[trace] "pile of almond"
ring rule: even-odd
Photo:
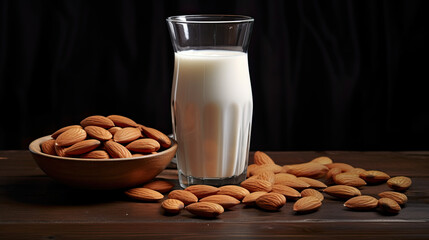
[[[287,200],[294,201],[293,210],[298,213],[312,213],[321,207],[325,194],[345,201],[344,206],[353,210],[369,210],[378,208],[387,213],[398,213],[407,201],[407,197],[404,193],[412,184],[411,179],[405,176],[391,177],[386,173],[376,170],[366,170],[354,167],[345,163],[334,163],[329,157],[319,157],[305,163],[281,166],[276,164],[268,155],[258,150],[254,156],[254,164],[249,165],[247,170],[248,178],[240,184],[242,186],[230,185],[216,187],[205,185],[194,185],[181,190],[172,190],[174,185],[168,182],[160,180],[149,183],[140,188],[135,188],[125,191],[127,195],[135,199],[154,202],[164,199],[166,193],[167,199],[162,202],[161,206],[167,213],[178,214],[183,208],[191,213],[201,217],[215,217],[223,213],[225,209],[231,208],[241,203],[247,206],[252,206],[269,211],[277,211],[285,205]],[[360,188],[366,185],[383,184],[384,182],[394,191],[386,191],[378,194],[379,198],[367,195],[362,195]]]
[[[100,159],[117,158],[125,158],[136,157],[148,154],[152,154],[170,147],[171,143],[169,137],[157,130],[137,123],[130,118],[119,115],[111,115],[106,117],[99,115],[93,115],[82,120],[79,125],[73,125],[64,127],[58,130],[51,135],[52,139],[46,141],[41,144],[41,149],[43,153],[65,157]]]

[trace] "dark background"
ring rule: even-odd
[[[254,0],[230,1],[161,1],[35,1],[0,1],[0,149],[26,149],[31,140],[51,133],[60,127],[79,123],[85,116],[119,114],[128,116],[143,124],[157,128],[167,133],[171,133],[170,96],[174,56],[165,21],[171,15],[206,13],[242,14],[254,17],[255,21],[249,52],[249,60],[254,102],[254,111],[251,150],[427,150],[429,145],[428,70],[428,30],[429,10],[425,1],[313,1],[260,1]]]

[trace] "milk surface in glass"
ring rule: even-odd
[[[189,50],[175,53],[175,62],[172,98],[172,112],[174,133],[179,145],[177,154],[178,164],[182,175],[200,178],[227,178],[240,175],[245,171],[247,165],[253,107],[251,86],[248,67],[247,53],[222,50]]]

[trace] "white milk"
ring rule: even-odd
[[[177,154],[178,162],[178,169],[185,175],[200,178],[226,178],[240,175],[244,172],[247,165],[253,107],[251,86],[248,68],[247,54],[242,52],[214,50],[193,50],[175,53],[175,62],[172,97],[172,112],[174,133],[179,145]]]

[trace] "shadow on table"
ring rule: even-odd
[[[77,189],[64,185],[44,176],[33,176],[25,179],[13,180],[4,186],[0,186],[1,190],[3,197],[12,199],[13,201],[31,204],[44,205],[86,205],[103,203],[126,200],[126,196],[124,196],[123,191],[118,190],[112,191],[89,190]]]

